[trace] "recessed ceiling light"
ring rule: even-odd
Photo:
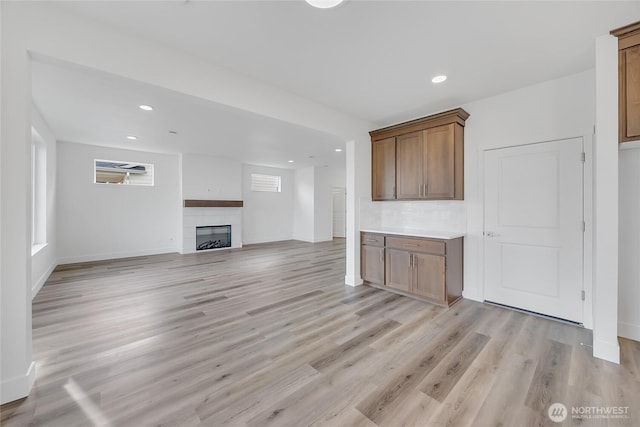
[[[344,0],[306,0],[307,3],[314,7],[324,9],[331,8],[336,6],[340,4]]]
[[[337,152],[341,152],[344,151],[340,148],[336,148],[335,151]]]
[[[294,163],[294,160],[288,160],[288,163]]]
[[[447,78],[447,76],[445,75],[439,75],[432,78],[432,80],[433,83],[439,83],[444,82]]]
[[[136,136],[127,136],[127,139],[134,140],[138,139],[137,138]]]
[[[169,134],[177,135],[178,133],[177,131],[173,130],[169,130],[169,132],[168,130]]]
[[[142,104],[144,105],[139,105],[139,108],[146,111],[152,111],[154,107],[147,105]]]

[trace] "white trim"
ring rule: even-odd
[[[54,263],[52,263],[34,285],[32,287],[32,300],[33,300],[41,289],[44,284],[51,274],[54,271],[58,264]]]
[[[33,256],[48,246],[48,243],[43,243],[41,244],[33,244],[31,247],[31,255]]]
[[[129,252],[107,253],[73,257],[68,257],[58,258],[57,265],[85,262],[99,261],[106,260],[154,255],[170,253],[179,253],[179,249],[174,247],[168,247],[166,248],[161,248]]]
[[[583,219],[585,223],[585,230],[583,234],[583,289],[585,293],[585,299],[583,303],[583,324],[586,329],[593,330],[593,277],[594,241],[594,199],[593,195],[594,177],[594,157],[593,142],[596,135],[593,134],[583,137],[583,150],[585,153],[585,161],[583,165]]]
[[[632,141],[621,143],[619,143],[619,150],[638,149],[640,149],[640,140],[636,141]]]
[[[472,289],[470,290],[463,290],[463,298],[479,302],[483,302],[484,300],[482,293],[482,291],[477,293],[476,289]],[[483,280],[483,284],[484,286],[484,282]]]
[[[346,285],[354,287],[359,286],[363,284],[363,279],[359,276],[356,277],[354,276],[345,275],[345,283]]]
[[[36,366],[35,362],[32,361],[27,371],[24,375],[0,382],[0,404],[8,403],[28,396],[35,381]]]
[[[640,325],[633,324],[619,321],[618,324],[618,335],[625,338],[637,341],[640,341]]]
[[[598,340],[594,340],[593,345],[593,357],[599,358],[608,361],[618,364],[620,363],[620,350],[617,341],[615,343]]]

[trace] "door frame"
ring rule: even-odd
[[[335,238],[334,233],[334,225],[333,198],[334,194],[339,192],[343,195],[344,201],[345,210],[344,215],[344,237],[337,237],[346,239],[347,231],[347,222],[346,201],[347,203],[346,194],[346,187],[332,187],[331,190],[331,235],[332,239]]]
[[[480,234],[479,254],[480,292],[479,296],[481,301],[485,300],[485,213],[485,184],[484,180],[485,162],[485,155],[487,151],[560,141],[570,139],[581,139],[585,156],[583,168],[583,219],[585,223],[585,230],[583,234],[583,254],[582,287],[586,297],[582,303],[582,325],[588,329],[593,329],[593,147],[592,142],[594,137],[587,137],[580,135],[552,139],[548,140],[492,147],[488,146],[478,148],[478,154],[480,159],[479,178],[479,186],[481,202],[481,214],[482,220]]]

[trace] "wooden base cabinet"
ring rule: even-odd
[[[384,236],[379,234],[371,233],[361,233],[361,275],[364,281],[375,283],[384,283],[385,278],[384,245]]]
[[[362,276],[366,283],[376,287],[446,306],[450,306],[462,297],[463,283],[463,238],[447,239],[436,239],[406,236],[375,234],[377,241],[370,241],[368,245],[365,239],[371,239],[372,233],[362,233]],[[380,249],[384,249],[384,259],[380,262]],[[376,262],[376,257],[381,267],[375,267],[370,264]]]
[[[414,253],[413,256],[413,278],[411,292],[420,296],[443,302],[446,302],[445,295],[446,282],[445,279],[445,256],[426,254]]]
[[[390,249],[386,249],[386,258],[385,262],[386,278],[376,283],[385,284],[385,285],[391,288],[406,292],[411,292],[413,277],[412,254],[402,250]]]

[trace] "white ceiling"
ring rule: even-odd
[[[335,152],[336,148],[345,149],[345,143],[335,136],[220,105],[212,102],[108,74],[41,58],[32,63],[32,82],[34,103],[52,129],[58,140],[145,151],[206,154],[237,160],[245,163],[284,168],[315,166],[345,167],[345,152]],[[139,108],[141,104],[151,105],[155,109],[149,113]],[[135,141],[127,139],[129,135],[137,137]]]
[[[321,10],[310,7],[302,0],[274,1],[155,1],[123,2],[95,1],[55,2],[71,12],[116,26],[120,29],[171,46],[365,120],[383,126],[454,107],[479,99],[594,67],[595,38],[613,29],[640,19],[640,2],[544,1],[459,2],[455,1],[367,1],[349,0],[335,9]],[[59,139],[170,151],[204,152],[236,158],[244,162],[286,167],[285,159],[294,158],[296,165],[329,164],[337,160],[333,148],[341,143],[337,138],[160,89],[98,73],[47,64],[35,64],[34,69],[34,97]],[[159,107],[150,115],[135,109],[135,105],[145,102]],[[448,81],[437,86],[429,80],[438,74],[448,74]],[[133,144],[121,138],[131,132],[142,138]],[[178,138],[168,136],[169,129],[179,130]]]

